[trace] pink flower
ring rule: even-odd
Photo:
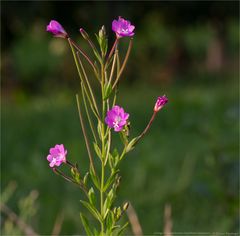
[[[155,104],[154,111],[154,112],[158,112],[161,108],[162,109],[163,106],[168,102],[168,98],[164,95],[162,96],[157,98],[157,100]]]
[[[49,156],[48,154],[47,159],[50,163],[49,165],[50,167],[59,166],[63,163],[66,163],[66,160],[67,150],[64,149],[64,145],[62,144],[58,145],[57,143],[55,146],[56,147],[50,148],[49,152]]]
[[[51,20],[49,24],[47,26],[46,31],[52,33],[55,37],[68,38],[68,35],[60,23],[54,20]]]
[[[114,131],[118,132],[121,131],[126,124],[127,122],[128,117],[129,119],[129,114],[124,112],[124,109],[116,105],[112,109],[107,112],[107,115],[105,119],[106,124],[111,128],[114,128]]]
[[[134,32],[135,26],[130,24],[132,23],[131,22],[126,20],[123,18],[119,16],[119,18],[118,20],[114,20],[112,23],[112,30],[116,33],[117,37],[130,37],[134,35],[134,34],[133,30]]]

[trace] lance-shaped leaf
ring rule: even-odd
[[[100,190],[100,183],[98,178],[94,173],[91,167],[90,170],[90,176],[95,186]]]
[[[113,171],[113,172],[106,182],[104,186],[103,191],[105,192],[113,182],[117,173],[120,171],[118,169],[117,171]]]
[[[89,210],[89,212],[100,222],[102,222],[102,218],[100,214],[96,208],[87,202],[82,200],[79,201]]]
[[[91,230],[90,231],[90,226],[88,221],[86,217],[81,213],[80,214],[81,221],[86,232],[88,236],[92,236],[93,234]]]
[[[108,210],[109,210],[113,202],[115,196],[114,195],[113,189],[111,189],[108,194],[105,201],[103,206],[104,218],[108,215],[106,213],[107,211]]]
[[[96,205],[96,198],[95,193],[93,188],[90,188],[90,189],[88,193],[88,197],[90,202],[93,206]]]
[[[95,151],[97,155],[100,159],[101,161],[102,155],[101,151],[98,145],[94,142],[93,144],[94,148]]]

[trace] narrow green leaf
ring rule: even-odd
[[[108,158],[110,167],[112,170],[114,167],[114,161],[113,157],[111,153],[109,153],[109,160]]]
[[[133,138],[128,144],[126,148],[126,153],[132,150],[133,149],[135,144],[137,140],[137,138]]]
[[[89,192],[88,193],[89,200],[90,202],[93,206],[96,205],[96,198],[95,193],[93,188],[90,188]]]
[[[114,194],[113,189],[111,189],[108,194],[104,203],[103,207],[103,211],[105,212],[109,209],[110,209],[111,206],[113,202],[114,198]]]
[[[108,97],[109,99],[109,95],[110,96],[112,91],[112,87],[111,84],[106,84],[104,87],[104,95],[103,99],[106,100]]]
[[[82,200],[79,201],[89,210],[89,211],[100,223],[102,220],[102,218],[100,214],[96,208],[87,202]]]
[[[99,236],[100,234],[94,227],[94,236]]]
[[[95,186],[100,190],[100,183],[98,178],[94,173],[91,167],[90,170],[90,176]]]
[[[123,231],[125,230],[129,223],[128,222],[126,223],[119,229],[118,228],[117,234],[118,236],[122,235]]]
[[[106,182],[104,187],[103,189],[104,193],[113,182],[117,173],[118,173],[118,171],[114,171],[111,175]]]
[[[102,139],[102,122],[100,121],[98,121],[98,123],[97,127],[98,133],[100,140]]]
[[[88,236],[92,236],[93,234],[90,229],[89,223],[86,217],[81,213],[80,212],[80,217],[84,228]]]
[[[112,232],[112,228],[114,225],[114,215],[112,211],[110,209],[109,211],[106,219],[106,224],[108,230],[109,228]]]
[[[100,149],[98,145],[94,142],[93,143],[94,149],[97,155],[100,159],[102,158],[102,154]]]
[[[89,174],[89,172],[87,172],[84,177],[83,180],[84,185],[88,184],[87,183],[88,178]]]

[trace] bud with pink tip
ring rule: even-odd
[[[51,20],[49,24],[47,26],[46,31],[51,33],[56,37],[64,38],[68,38],[68,35],[60,23],[54,20]]]
[[[168,98],[164,95],[162,96],[157,98],[157,100],[154,107],[154,112],[158,112],[161,108],[162,109],[163,106],[168,102]]]

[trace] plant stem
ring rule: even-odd
[[[87,105],[85,96],[85,92],[82,85],[81,84],[81,88],[83,99],[86,112],[89,123],[94,139],[95,143],[97,143],[97,140],[95,132],[92,121],[91,117],[89,113]]]
[[[102,160],[101,176],[101,187],[100,196],[101,212],[102,218],[103,218],[105,213],[103,212],[104,196],[104,190],[103,192],[104,186],[104,176],[105,178],[104,174],[105,175],[104,163]],[[102,223],[101,221],[101,233],[104,233],[104,219]]]
[[[117,52],[118,54],[117,49],[114,54],[114,55],[111,71],[108,83],[109,86],[110,84],[114,73],[116,62],[117,54]]]
[[[158,112],[154,112],[148,124],[144,130],[138,137],[135,144],[136,145],[139,140],[144,136],[151,126],[153,121],[154,120],[157,113]]]
[[[115,48],[116,48],[117,44],[119,40],[120,39],[116,37],[115,41],[109,54],[105,64],[107,68],[110,58],[111,58]]]
[[[96,71],[97,73],[97,70],[94,64],[84,51],[70,38],[68,38],[69,43],[73,45],[85,58],[93,68],[95,73]]]
[[[84,137],[85,141],[88,154],[90,162],[90,169],[91,167],[93,171],[95,176],[96,176],[96,173],[93,160],[90,148],[89,142],[87,136],[87,135],[84,124],[82,115],[80,106],[78,94],[76,94],[76,98],[78,110],[80,121]]]
[[[87,90],[85,86],[83,81],[83,77],[79,66],[78,60],[76,56],[75,51],[71,42],[70,39],[68,41],[74,58],[75,64],[77,68],[78,74],[81,82],[83,82],[83,84],[82,85],[85,91],[85,93],[89,102],[91,108],[95,116],[99,119],[99,115],[97,110],[96,109],[92,104],[92,102],[89,95]]]
[[[67,176],[61,171],[56,168],[53,168],[54,173],[61,176],[66,180],[69,182],[73,183],[79,186],[87,196],[88,196],[86,188],[82,182],[78,183],[73,179]]]
[[[91,88],[91,85],[90,84],[86,73],[81,60],[79,56],[79,53],[77,53],[77,58],[82,70],[83,74],[85,78],[85,80],[87,84],[90,94],[92,98],[92,101],[96,110],[96,111],[99,116],[98,108],[96,102],[96,100],[94,96],[93,92]]]
[[[129,44],[129,45],[124,61],[120,70],[114,83],[112,87],[113,90],[117,84],[122,73],[126,65],[127,61],[129,57],[133,42],[133,40],[131,37]]]
[[[105,169],[104,163],[105,157],[105,127],[104,123],[105,113],[105,104],[104,95],[105,77],[105,68],[103,62],[101,65],[101,78],[102,96],[102,127],[101,132],[102,132],[101,136],[102,142],[102,149],[101,168],[101,179],[100,202],[100,206],[102,218],[103,218],[105,213],[103,212],[104,198],[104,193],[103,189],[104,189]],[[101,234],[104,234],[104,218],[103,220],[103,221],[101,224]]]

